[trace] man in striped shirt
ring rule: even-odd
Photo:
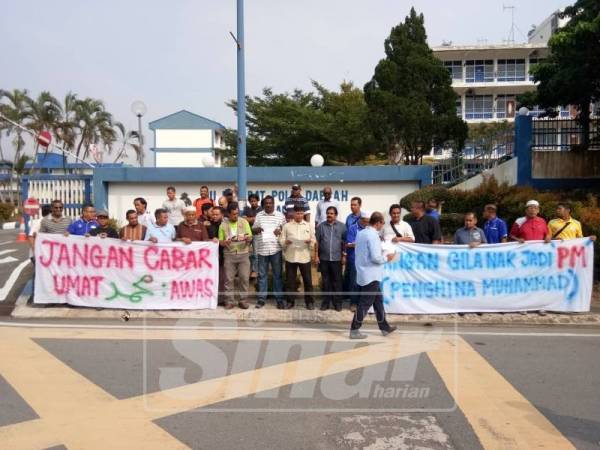
[[[63,234],[68,233],[68,229],[71,223],[71,219],[63,215],[64,206],[61,200],[54,200],[51,204],[51,214],[43,218],[40,224],[40,233],[57,234]]]
[[[268,281],[269,265],[271,266],[273,281],[273,289],[277,304],[277,309],[285,309],[283,294],[282,261],[282,249],[278,239],[282,229],[286,222],[284,215],[281,212],[275,211],[274,199],[271,195],[263,198],[263,210],[256,215],[253,226],[253,233],[256,237],[254,242],[258,259],[258,300],[255,308],[261,308],[265,305],[268,291]]]

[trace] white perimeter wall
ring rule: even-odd
[[[361,197],[363,201],[363,209],[382,212],[387,215],[387,211],[390,205],[398,202],[403,197],[419,188],[419,183],[415,181],[403,181],[391,183],[379,183],[375,182],[365,183],[354,182],[348,183],[331,183],[334,193],[340,202],[340,213],[339,218],[343,221],[350,212],[350,199],[355,196]],[[110,216],[116,218],[122,225],[125,221],[125,212],[129,209],[133,209],[133,199],[137,197],[144,197],[148,202],[148,207],[152,211],[160,207],[162,203],[166,198],[166,187],[171,183],[110,183],[108,191],[108,205]],[[258,192],[260,198],[270,194],[275,197],[276,208],[280,209],[283,205],[286,197],[290,192],[290,183],[251,183],[248,187],[249,192]],[[312,223],[319,193],[323,187],[324,183],[302,183],[303,192],[310,202]],[[199,188],[204,183],[172,183],[177,190],[178,198],[182,192],[187,192],[192,201],[199,196]],[[208,185],[213,198],[220,196],[223,190],[232,184],[216,183]]]
[[[212,130],[200,130],[178,129],[157,129],[155,132],[155,148],[212,148]]]

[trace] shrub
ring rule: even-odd
[[[0,222],[5,222],[10,220],[14,213],[15,207],[12,203],[7,202],[5,203],[0,203]]]

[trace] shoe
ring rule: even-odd
[[[306,304],[306,309],[309,310],[314,310],[314,303],[311,302]]]
[[[325,304],[321,304],[320,309],[321,311],[325,311],[329,309],[329,306]]]
[[[360,331],[358,330],[351,330],[349,336],[350,339],[366,339],[368,336],[365,334],[360,333]]]
[[[357,308],[358,307],[354,304],[351,304],[350,307],[350,311],[352,312],[356,312]]]
[[[295,307],[295,303],[293,302],[287,302],[286,305],[285,309],[291,309]]]
[[[263,301],[257,301],[256,305],[255,306],[256,309],[259,309],[264,307],[265,306],[265,302]]]
[[[250,273],[250,279],[254,279],[257,278],[257,272],[254,272],[254,271]]]
[[[234,307],[234,306],[233,302],[226,302],[224,306],[225,309],[228,310],[233,309]]]
[[[397,326],[389,326],[391,327],[387,330],[381,330],[381,332],[384,337],[387,336],[397,330]]]
[[[249,305],[247,301],[239,301],[238,304],[239,308],[244,310],[249,308]]]
[[[340,304],[341,305],[336,305],[334,306],[335,310],[335,311],[340,312],[342,311],[342,305]]]
[[[526,311],[520,311],[519,314],[522,315],[526,315],[529,313]]]
[[[538,313],[541,316],[546,316],[547,314],[546,310],[539,310]]]
[[[459,311],[458,316],[463,317],[465,316],[465,313],[464,312],[460,312]]]

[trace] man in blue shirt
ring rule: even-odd
[[[353,197],[350,204],[351,212],[347,217],[345,222],[346,228],[346,263],[344,272],[343,289],[345,293],[344,297],[350,299],[350,309],[354,312],[358,303],[358,295],[350,293],[356,291],[356,271],[354,263],[355,261],[355,242],[360,226],[362,200],[358,197]]]
[[[439,206],[439,202],[435,199],[433,198],[428,201],[426,209],[426,215],[432,217],[437,220],[439,221],[440,219]]]
[[[160,208],[155,211],[155,223],[148,226],[145,238],[146,241],[150,241],[154,243],[170,243],[176,239],[176,229],[169,221],[168,210]]]
[[[484,217],[486,221],[484,225],[484,232],[486,237],[487,243],[492,244],[507,242],[508,234],[507,226],[505,221],[497,217],[497,205],[489,204],[484,207]]]
[[[357,283],[360,293],[359,303],[351,324],[350,339],[363,339],[368,336],[359,332],[364,317],[373,305],[378,325],[384,337],[396,330],[395,326],[390,326],[386,319],[380,283],[383,277],[383,265],[393,259],[396,254],[392,253],[384,257],[381,245],[380,232],[384,225],[384,218],[381,213],[376,212],[371,215],[368,226],[358,234],[356,242],[356,259]]]
[[[82,236],[89,235],[91,231],[99,226],[95,219],[96,217],[96,212],[93,206],[88,204],[83,206],[81,218],[74,221],[70,224],[67,230],[69,234],[77,235]]]

